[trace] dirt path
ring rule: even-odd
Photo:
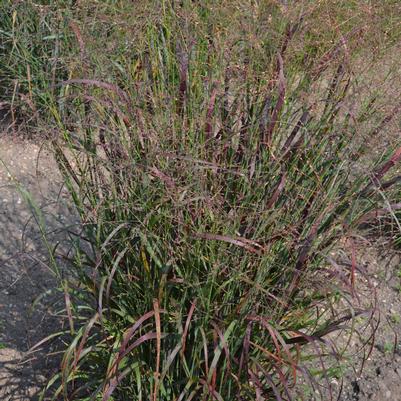
[[[1,272],[0,289],[0,401],[16,401],[35,400],[39,390],[50,370],[54,369],[54,358],[49,358],[45,355],[53,349],[50,341],[42,350],[29,355],[26,351],[40,340],[60,326],[60,318],[55,315],[56,311],[62,309],[62,300],[55,290],[56,281],[48,266],[46,252],[36,223],[30,208],[17,188],[15,179],[30,192],[43,214],[53,243],[64,240],[60,231],[65,225],[67,221],[71,222],[71,213],[67,206],[67,192],[63,189],[58,178],[54,161],[36,145],[25,141],[11,139],[4,134],[0,134],[0,265]]]

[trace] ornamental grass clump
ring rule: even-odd
[[[352,55],[363,35],[356,29],[343,36],[329,26],[327,48],[317,46],[323,38],[313,30],[313,14],[307,7],[290,9],[269,1],[259,8],[254,3],[221,5],[214,1],[197,4],[162,1],[159,9],[151,2],[133,5],[104,2],[72,9],[71,41],[75,43],[76,59],[65,76],[53,83],[43,119],[54,154],[82,221],[82,231],[70,230],[74,252],[69,257],[71,268],[65,292],[69,334],[60,372],[52,378],[43,394],[58,400],[245,400],[292,399],[301,375],[318,394],[322,389],[303,363],[303,345],[314,344],[308,358],[323,364],[320,374],[327,379],[322,353],[341,364],[343,354],[325,337],[361,315],[370,316],[371,310],[359,308],[356,281],[358,266],[353,262],[345,266],[328,262],[327,255],[341,242],[349,245],[357,227],[383,206],[383,197],[375,190],[398,155],[397,151],[379,164],[365,167],[369,174],[355,174],[354,166],[365,145],[356,137],[357,127],[373,114],[374,98],[357,105],[353,93]],[[315,58],[304,52],[313,46]]]

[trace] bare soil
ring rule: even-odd
[[[369,278],[371,297],[376,297],[377,301],[376,321],[378,322],[373,340],[373,347],[369,355],[369,349],[365,350],[368,354],[356,353],[351,357],[351,367],[345,375],[343,390],[339,400],[346,401],[383,401],[390,400],[401,401],[401,269],[401,260],[400,253],[391,249],[385,241],[376,239],[372,240],[361,238],[358,248],[358,259],[360,267]],[[351,344],[351,353],[357,349],[357,344]]]
[[[37,145],[30,142],[14,139],[4,133],[0,137],[0,267],[1,271],[0,290],[0,401],[25,401],[37,399],[41,387],[51,372],[57,368],[58,357],[47,355],[55,350],[54,340],[47,342],[35,352],[28,352],[30,348],[55,330],[62,330],[62,319],[56,312],[63,309],[63,300],[56,288],[57,282],[48,262],[48,253],[44,245],[33,209],[19,188],[24,188],[29,191],[45,222],[49,240],[54,246],[57,242],[62,247],[67,245],[63,231],[67,224],[73,224],[72,212],[68,205],[68,193],[61,185],[55,164],[51,157]]]

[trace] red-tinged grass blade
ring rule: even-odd
[[[194,233],[194,237],[198,239],[213,240],[220,241],[228,243],[242,247],[251,253],[255,253],[260,254],[264,250],[263,246],[254,241],[248,240],[241,237],[237,237],[233,238],[228,236],[216,234],[208,233]]]
[[[289,287],[288,288],[288,299],[291,298],[296,288],[298,288],[299,282],[301,278],[304,267],[307,263],[307,260],[315,238],[317,234],[320,225],[325,216],[329,215],[331,209],[333,209],[333,205],[329,205],[328,209],[323,211],[313,224],[307,237],[304,241],[300,249],[295,267],[294,275]]]
[[[350,282],[353,294],[354,295],[356,295],[355,290],[355,274],[357,262],[356,257],[356,253],[355,244],[352,237],[349,237],[348,240],[351,250],[351,267]]]
[[[155,311],[149,311],[138,319],[132,327],[127,330],[123,337],[123,341],[121,345],[119,353],[123,353],[127,347],[128,344],[131,339],[135,333],[143,323],[149,319],[154,316]]]
[[[114,377],[110,382],[103,394],[102,401],[108,401],[119,384],[128,374],[138,366],[138,363],[135,363],[134,365],[127,368],[117,377]]]
[[[264,102],[260,127],[262,134],[262,143],[265,144],[270,145],[271,136],[274,130],[277,120],[278,115],[280,112],[284,103],[285,93],[285,80],[283,70],[283,58],[289,44],[293,36],[298,29],[302,21],[302,16],[298,23],[293,25],[287,25],[286,31],[282,45],[277,57],[275,70],[273,71],[273,75],[268,86],[268,91],[272,90],[276,80],[278,80],[278,88],[279,96],[275,107],[269,120],[269,125],[267,125],[269,112],[271,101],[271,97],[267,96]]]
[[[299,20],[296,24],[288,24],[286,28],[284,38],[276,60],[275,70],[273,71],[273,75],[269,83],[268,89],[271,90],[273,87],[280,73],[281,64],[289,44],[294,35],[301,25],[303,19],[302,15]],[[281,57],[281,61],[280,58],[278,58]]]
[[[210,383],[212,389],[214,390],[216,389],[217,377],[217,366],[216,364],[216,368],[213,369],[212,370],[214,358],[212,361],[211,368],[211,380],[209,381],[209,385]],[[218,346],[218,336],[216,332],[217,331],[212,331],[213,338],[213,342],[214,350],[216,350]],[[220,353],[222,350],[221,346],[219,349]],[[214,352],[214,357],[216,357],[216,352]]]
[[[226,359],[226,365],[227,373],[225,374],[231,374],[231,369],[230,354],[229,350],[228,345],[223,335],[223,334],[216,323],[215,322],[211,322],[211,324],[215,330],[215,331],[217,334],[220,341],[221,346],[223,347]]]
[[[233,320],[225,332],[217,347],[216,347],[214,351],[214,355],[207,378],[208,379],[208,383],[211,383],[213,376],[217,371],[218,362],[219,362],[223,348],[223,342],[227,343],[227,342],[233,331],[237,323],[237,321]]]
[[[322,345],[315,342],[313,342],[312,345],[315,350],[316,350],[316,354],[318,357],[322,370],[322,374],[327,385],[327,389],[329,390],[330,398],[328,399],[332,400],[332,387],[329,381],[328,374],[327,376],[327,371],[324,360],[322,356],[323,352],[322,351],[324,350],[319,349],[318,345]]]
[[[284,159],[287,153],[292,147],[293,142],[300,129],[302,129],[306,124],[308,120],[309,116],[309,111],[304,111],[293,130],[291,132],[283,146],[280,152],[280,155],[281,153],[283,159]]]
[[[122,359],[129,351],[127,353],[127,349],[129,349],[128,345],[130,341],[136,332],[142,325],[145,322],[149,319],[154,316],[155,311],[150,311],[144,315],[137,320],[134,325],[127,330],[123,336],[123,340],[114,361],[112,362],[108,371],[107,376],[114,376]]]
[[[156,360],[156,370],[154,374],[155,378],[155,381],[153,395],[153,401],[156,401],[157,399],[159,387],[160,366],[161,346],[161,335],[162,337],[161,329],[160,310],[159,305],[159,301],[155,298],[153,302],[156,328],[156,332],[157,336],[156,341],[156,353],[157,351]]]
[[[278,98],[275,106],[273,110],[270,123],[268,127],[264,136],[264,142],[267,146],[271,145],[272,136],[274,129],[276,125],[279,120],[279,115],[282,109],[284,104],[286,88],[286,84],[284,74],[283,60],[281,54],[278,54],[277,58],[278,62],[279,69],[278,78]]]
[[[100,318],[100,324],[103,325],[103,296],[105,288],[107,277],[105,276],[103,277],[102,277],[99,288],[98,303],[98,311]]]
[[[119,87],[117,85],[102,81],[93,79],[69,79],[55,85],[57,87],[65,86],[73,84],[78,84],[90,86],[93,86],[111,91],[117,94],[126,104],[131,109],[131,102],[129,97],[127,93]]]
[[[217,401],[224,401],[221,395],[213,388],[212,384],[209,383],[203,379],[201,379],[200,378],[199,383],[203,384],[207,392],[212,398],[213,399]]]
[[[33,346],[29,349],[26,355],[28,355],[34,352],[44,344],[49,341],[57,337],[59,337],[68,333],[70,332],[68,331],[61,331],[59,332],[53,333],[50,335],[44,338],[38,342]]]
[[[267,329],[272,339],[277,351],[277,356],[280,360],[284,360],[281,355],[281,350],[283,350],[286,355],[288,360],[287,362],[291,365],[294,382],[296,381],[296,369],[297,363],[294,359],[285,341],[281,335],[278,330],[271,326],[268,321],[264,317],[260,316],[250,316],[246,319],[257,322]],[[281,343],[281,348],[280,346]]]
[[[382,191],[384,191],[392,187],[392,186],[401,182],[401,176],[399,175],[387,181],[383,182],[376,182],[377,187]],[[370,182],[360,193],[361,196],[368,197],[374,195],[376,187],[373,187],[373,182]]]
[[[104,388],[104,393],[102,401],[107,401],[115,389],[117,385],[121,380],[121,374],[116,379],[117,372],[117,368],[113,372],[110,370],[106,377],[106,384]],[[120,360],[126,356],[133,350],[139,346],[143,343],[154,339],[158,340],[158,333],[154,332],[150,332],[143,335],[130,346],[126,349],[122,356]],[[165,334],[160,337],[165,337]],[[112,390],[109,389],[112,388]]]
[[[190,389],[194,383],[195,382],[191,379],[190,379],[185,386],[184,390],[181,393],[177,399],[177,401],[183,401],[184,397],[187,395],[188,395]],[[194,389],[195,393],[199,390],[199,385],[195,391]]]
[[[283,359],[282,359],[278,356],[275,354],[274,354],[265,348],[254,342],[250,341],[249,344],[261,351],[264,354],[270,359],[274,360],[279,363],[282,364],[284,363]]]
[[[255,388],[256,397],[256,401],[261,401],[265,398],[262,397],[263,391],[263,386],[258,378],[254,372],[250,369],[248,371],[250,378],[250,380]]]
[[[99,314],[97,312],[89,321],[85,329],[81,339],[80,343],[76,352],[74,362],[72,368],[73,372],[76,368],[80,358],[80,356],[90,331],[99,318]]]
[[[401,210],[401,201],[400,203],[390,204],[389,207],[381,208],[372,210],[364,214],[356,220],[355,225],[357,227],[364,223],[365,223],[371,220],[376,219],[380,217],[386,216],[390,214],[394,211]]]
[[[273,367],[276,372],[277,372],[280,383],[286,394],[288,400],[291,400],[292,398],[290,394],[289,388],[288,381],[284,374],[280,368],[277,364],[273,363]],[[294,379],[293,385],[297,384],[296,383],[296,376]]]
[[[336,103],[333,99],[339,84],[341,81],[345,73],[345,70],[344,63],[340,62],[331,80],[331,82],[327,90],[327,95],[325,101],[325,106],[322,115],[326,115],[326,113],[329,109],[331,107]]]
[[[260,316],[248,316],[247,319],[248,320],[262,324],[268,331],[273,341],[275,347],[277,351],[278,357],[281,361],[281,349],[279,343],[277,339],[275,330],[274,330],[264,317]]]
[[[393,186],[393,185],[401,182],[401,175],[395,177],[390,180],[386,181],[382,183],[381,182],[380,189],[382,190],[386,190]]]
[[[206,140],[210,140],[212,138],[213,130],[212,121],[214,108],[218,89],[217,83],[213,83],[212,90],[206,115],[205,130],[205,132]]]
[[[394,117],[400,113],[401,109],[401,102],[395,105],[395,106],[388,115],[385,116],[381,122],[373,131],[370,136],[375,136],[382,132],[382,131],[386,126],[386,125],[392,121]]]
[[[340,329],[342,324],[356,317],[367,314],[372,313],[372,309],[366,310],[356,310],[352,313],[348,314],[320,329],[312,334],[309,335],[296,330],[291,331],[298,336],[285,339],[286,344],[294,344],[296,343],[301,344],[305,344],[309,342],[316,342],[314,341],[324,342],[323,337],[331,333]]]
[[[240,280],[256,289],[264,294],[268,297],[284,307],[287,307],[288,304],[283,300],[272,294],[264,288],[258,283],[245,277],[240,277]],[[242,301],[238,306],[237,308],[238,312],[241,308]],[[243,297],[243,302],[246,302],[246,296]]]
[[[177,187],[176,184],[173,179],[158,169],[158,168],[154,166],[150,168],[150,170],[151,174],[160,179],[166,186],[168,188],[171,190],[176,190]]]
[[[264,101],[262,110],[260,118],[259,129],[261,134],[261,138],[260,138],[263,143],[264,140],[264,135],[267,129],[268,125],[270,121],[271,105],[272,100],[270,96],[267,96]]]
[[[87,58],[86,53],[85,43],[83,39],[83,36],[79,27],[75,21],[71,20],[69,23],[69,24],[75,35],[79,45],[80,50],[81,62],[85,62],[86,58]]]
[[[187,401],[192,401],[200,390],[201,390],[202,387],[198,387],[192,391],[186,400]]]
[[[69,368],[71,359],[75,358],[74,357],[74,353],[80,337],[82,329],[79,334],[74,337],[67,350],[64,354],[60,367],[61,373],[61,385],[59,390],[63,392],[63,396],[66,401],[69,399],[68,394],[68,385],[69,381],[73,380],[75,378],[70,376],[71,372]]]
[[[287,344],[302,344],[311,343],[317,341],[323,341],[322,338],[313,334],[309,335],[301,332],[297,330],[292,330],[292,333],[297,334],[297,336],[289,338],[285,340]]]
[[[174,361],[177,355],[181,349],[182,345],[181,343],[180,343],[176,345],[176,346],[171,352],[168,356],[166,360],[166,363],[160,376],[160,382],[161,384],[163,380],[167,374],[170,367]]]
[[[365,344],[370,344],[367,354],[365,349],[364,352],[364,358],[362,358],[362,361],[360,369],[360,375],[362,372],[366,362],[369,358],[370,357],[374,347],[375,343],[375,336],[379,328],[380,324],[380,314],[375,326],[372,331],[370,336],[367,340]]]
[[[295,34],[299,29],[304,19],[304,15],[301,15],[298,21],[294,24],[288,24],[287,26],[285,35],[284,40],[282,44],[280,53],[283,57],[285,53],[290,42],[293,38]]]
[[[272,377],[271,376],[256,360],[255,363],[255,364],[260,372],[262,372],[264,376],[268,382],[275,396],[277,401],[283,401],[281,394],[279,390],[275,384]]]
[[[331,65],[330,63],[338,54],[343,47],[344,49],[344,43],[350,38],[357,35],[362,29],[361,27],[356,27],[349,32],[345,35],[341,35],[337,43],[321,58],[312,72],[312,78],[316,80],[320,77],[323,72]]]
[[[113,278],[119,266],[122,259],[125,255],[129,248],[127,247],[118,253],[118,254],[114,262],[113,261],[113,266],[108,278],[107,282],[106,291],[106,299],[109,300],[110,296],[110,294],[111,286],[113,282]]]
[[[145,130],[145,126],[144,117],[142,112],[140,108],[137,107],[135,110],[136,121],[139,129],[137,131],[138,139],[142,150],[146,149],[145,148],[145,138],[147,138],[147,135]]]
[[[91,96],[83,93],[82,98],[87,101],[95,103],[95,104],[103,106],[106,109],[111,111],[117,115],[124,123],[127,127],[131,127],[131,122],[127,114],[126,114],[121,110],[119,106],[111,101],[99,97]],[[70,96],[65,97],[69,99]]]
[[[271,209],[273,207],[284,188],[286,180],[286,173],[283,173],[281,177],[280,181],[272,196],[268,202],[267,205],[267,209]]]
[[[294,383],[296,382],[297,378],[297,361],[295,360],[293,355],[292,355],[288,346],[284,339],[278,330],[271,329],[275,331],[275,334],[279,341],[287,357],[287,363],[291,365],[290,366],[292,370],[292,374]]]
[[[205,365],[205,376],[208,377],[209,377],[209,360],[208,345],[206,335],[203,328],[201,326],[200,328],[201,335],[202,337],[203,345],[203,349]]]
[[[378,183],[386,173],[400,161],[401,157],[401,146],[395,150],[392,155],[390,159],[386,162],[374,172],[374,178]]]
[[[240,374],[243,370],[246,372],[248,371],[248,367],[249,351],[251,343],[252,322],[249,322],[246,330],[243,342],[241,354],[238,371]]]
[[[178,101],[177,110],[178,114],[182,114],[184,110],[185,101],[187,92],[188,66],[189,67],[189,54],[182,49],[179,49],[177,56],[178,56],[179,66],[179,76],[180,78],[178,94]]]
[[[204,169],[209,168],[215,172],[223,173],[227,173],[231,174],[235,176],[244,177],[247,175],[237,169],[228,168],[223,164],[219,164],[215,162],[192,157],[188,156],[181,156],[174,154],[170,152],[155,152],[165,157],[173,159],[186,161],[192,164],[200,165],[198,167]]]
[[[151,332],[142,336],[126,349],[126,350],[122,356],[123,359],[126,356],[134,349],[144,342],[153,339],[157,339],[159,335],[159,334],[155,332]],[[168,335],[166,334],[161,334],[160,337],[160,339],[162,339],[166,337]]]
[[[63,150],[56,141],[52,141],[52,145],[54,149],[55,158],[61,171],[73,180],[75,184],[80,185],[80,179],[75,170],[70,163],[68,159],[65,155]]]
[[[191,304],[191,306],[189,310],[184,329],[182,336],[182,339],[181,344],[182,342],[181,356],[183,357],[185,352],[186,346],[186,340],[188,333],[189,328],[192,317],[196,307],[196,300],[194,300]]]
[[[68,318],[69,325],[70,327],[70,331],[71,335],[74,335],[75,331],[74,326],[74,322],[72,314],[72,310],[71,303],[70,294],[68,288],[68,283],[65,281],[63,285],[64,289],[64,297],[65,301],[66,311]]]

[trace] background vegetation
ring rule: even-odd
[[[62,282],[69,328],[59,374],[51,378],[43,396],[69,400],[209,400],[309,399],[298,390],[301,381],[322,394],[316,375],[327,379],[343,361],[345,349],[326,340],[326,336],[362,314],[369,316],[372,310],[358,305],[357,266],[343,267],[328,262],[327,255],[341,244],[352,254],[352,239],[359,226],[377,215],[397,213],[397,177],[392,171],[401,157],[401,148],[389,146],[368,163],[364,158],[372,142],[394,121],[401,98],[394,98],[391,107],[383,107],[380,85],[373,91],[363,83],[364,67],[386,58],[400,38],[397,16],[401,10],[397,1],[303,1],[299,2],[261,1],[97,1],[16,2],[5,0],[1,3],[0,92],[14,128],[25,127],[36,141],[46,136],[82,221],[81,230],[70,230],[74,254],[64,255],[71,268]],[[320,368],[308,371],[305,363],[314,359]],[[394,79],[392,71],[380,78],[383,84]],[[307,343],[314,344],[305,355],[301,348]]]

